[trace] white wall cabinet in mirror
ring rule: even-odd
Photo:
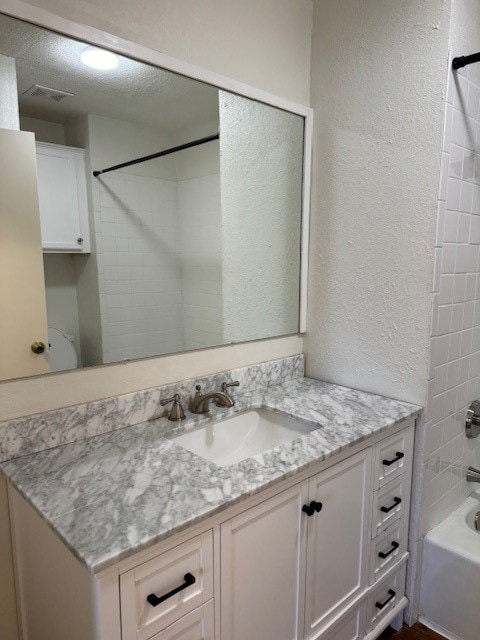
[[[65,22],[51,27],[70,32],[70,37],[0,13],[0,53],[15,63],[20,129],[35,133],[36,142],[48,326],[69,337],[68,349],[75,348],[77,366],[91,366],[305,332],[312,110],[97,31]],[[104,52],[115,43],[107,65],[94,59],[85,64],[85,52],[97,46]],[[12,2],[18,17],[29,20],[21,3]],[[51,363],[57,345],[51,344]]]
[[[86,253],[90,252],[90,245],[87,192],[85,165],[85,151],[81,149],[41,142],[36,142],[36,151],[39,203],[42,241],[42,247],[44,252]]]

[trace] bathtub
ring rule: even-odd
[[[475,515],[480,509],[480,490],[476,490],[455,512],[426,535],[424,542],[421,592],[420,603],[420,621],[451,640],[480,640],[480,531],[476,532],[474,524]]]

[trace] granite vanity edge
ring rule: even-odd
[[[181,396],[182,400],[186,405],[196,384],[202,384],[204,393],[219,388],[223,381],[240,380],[240,393],[258,390],[291,379],[304,377],[304,353],[288,357],[259,363],[195,378],[191,378],[126,394],[89,402],[6,421],[0,423],[0,462],[53,448],[106,433],[154,419],[159,412],[161,397],[168,397],[178,392]]]

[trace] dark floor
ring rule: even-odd
[[[401,631],[397,632],[390,628],[386,629],[378,639],[379,640],[445,640],[444,637],[438,634],[419,623],[417,623],[412,627],[404,627]]]

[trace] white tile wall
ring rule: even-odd
[[[102,328],[103,360],[109,362],[161,354],[222,343],[220,179],[218,174],[179,182],[131,175],[122,171],[99,178],[92,178]]]
[[[96,239],[99,267],[99,283],[101,298],[101,318],[104,363],[172,352],[183,348],[181,284],[181,269],[178,258],[178,242],[177,187],[175,181],[143,177],[117,172],[99,179],[93,177],[93,190]]]
[[[407,574],[407,594],[410,601],[404,618],[411,625],[418,617],[420,606],[420,586],[422,575],[423,538],[428,531],[441,521],[463,501],[471,490],[465,480],[466,467],[471,464],[480,466],[480,440],[467,440],[464,433],[465,411],[472,400],[480,396],[480,154],[480,74],[478,64],[453,73],[449,63],[439,190],[433,287],[430,356],[430,375],[425,415],[416,432],[409,548],[411,553]]]
[[[439,195],[433,295],[430,378],[425,420],[425,436],[423,456],[423,494],[419,511],[421,515],[419,534],[423,535],[459,505],[470,491],[465,480],[465,469],[470,464],[478,464],[480,459],[480,442],[466,440],[464,433],[465,411],[472,400],[480,396],[480,154],[480,80],[473,66],[462,70],[460,74],[449,73]]]

